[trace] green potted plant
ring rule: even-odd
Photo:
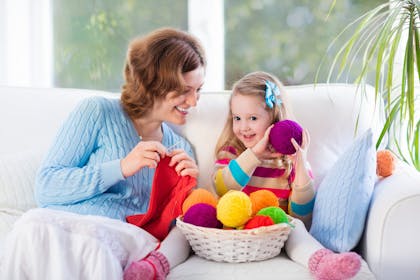
[[[329,49],[337,44],[337,40],[344,37],[347,30],[354,30],[344,44],[338,50],[329,69],[328,81],[339,80],[346,71],[357,68],[358,75],[354,82],[360,86],[360,92],[364,92],[368,77],[373,77],[376,98],[381,97],[385,101],[386,121],[376,145],[377,149],[387,134],[389,138],[388,148],[392,150],[405,161],[420,170],[419,140],[420,128],[420,121],[416,109],[416,102],[419,103],[420,95],[420,0],[391,0],[372,9],[348,25],[332,42]],[[362,63],[355,63],[356,59],[360,59]],[[401,66],[396,63],[401,58]]]

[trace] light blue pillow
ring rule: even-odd
[[[320,184],[317,192],[314,206],[312,224],[310,232],[317,240],[327,248],[336,252],[346,252],[352,250],[358,243],[362,235],[368,210],[374,187],[376,175],[376,152],[373,141],[373,135],[370,129],[355,140],[351,146],[340,156],[333,166],[328,172]]]

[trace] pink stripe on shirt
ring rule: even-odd
[[[275,178],[280,177],[285,173],[285,169],[272,168],[266,167],[257,167],[252,175],[255,176],[269,178]]]
[[[237,155],[237,152],[235,148],[231,146],[224,146],[222,150],[230,153],[234,155]]]
[[[279,198],[284,199],[288,199],[291,191],[287,189],[277,189],[262,187],[256,187],[247,185],[241,190],[248,195],[252,193],[253,192],[260,190],[268,190],[272,192]]]
[[[216,160],[216,164],[224,165],[228,165],[231,159],[229,159],[223,158],[225,159],[220,159]]]

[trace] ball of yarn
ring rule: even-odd
[[[267,216],[271,217],[271,218],[275,224],[282,223],[286,223],[288,222],[288,218],[287,215],[283,209],[279,207],[275,207],[272,206],[261,209],[262,210],[258,211],[257,216],[263,215],[261,216]]]
[[[273,220],[268,216],[254,216],[245,224],[244,229],[250,229],[257,228],[263,226],[269,226],[274,224]]]
[[[203,188],[193,189],[192,191],[186,198],[183,203],[182,208],[182,213],[185,214],[189,208],[193,205],[200,203],[204,203],[214,206],[212,207],[216,207],[217,203],[217,199],[216,198],[211,192]]]
[[[224,226],[236,228],[242,226],[251,218],[252,210],[252,204],[250,199],[248,195],[240,191],[229,191],[219,199],[217,206],[217,219],[222,222]]]
[[[385,177],[392,175],[395,169],[395,158],[391,151],[387,150],[382,150],[377,152],[377,165],[376,172],[378,176]]]
[[[303,138],[302,137],[303,130],[301,126],[296,122],[288,119],[276,122],[270,131],[269,137],[269,141],[275,150],[280,153],[286,155],[295,154],[296,150],[291,142],[291,139],[294,138],[299,145],[302,145]]]
[[[212,228],[221,228],[222,226],[221,222],[217,220],[216,208],[215,207],[205,203],[197,203],[199,204],[192,205],[186,212],[183,218],[184,223],[189,223],[198,226]]]
[[[260,190],[250,193],[249,197],[250,197],[252,204],[252,215],[254,215],[260,210],[266,207],[273,206],[279,207],[279,203],[278,199],[274,193],[268,190],[264,190]]]

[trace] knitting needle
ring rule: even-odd
[[[176,146],[182,142],[180,139],[179,141],[167,148],[167,151],[170,152],[176,148]]]

